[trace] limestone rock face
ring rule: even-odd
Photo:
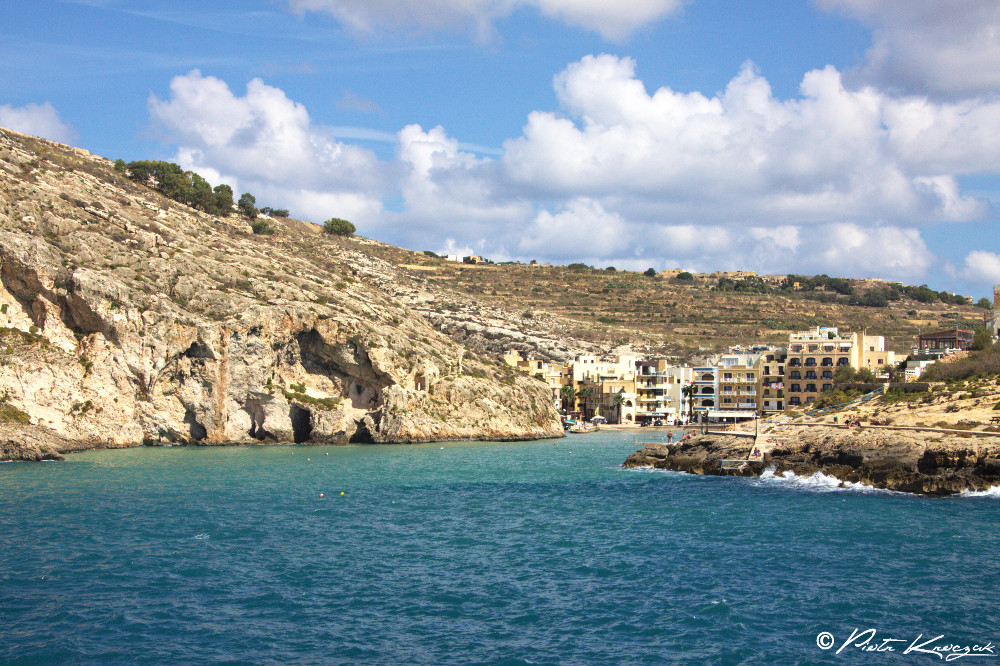
[[[274,220],[275,236],[256,236],[236,214],[218,220],[169,200],[116,174],[107,160],[0,129],[0,397],[67,441],[98,446],[126,446],[172,442],[205,444],[266,443],[412,442],[445,439],[518,439],[562,436],[548,387],[513,373],[495,360],[471,354],[390,297],[391,267],[345,248],[310,225]],[[13,445],[0,452],[13,459]]]
[[[966,437],[927,432],[833,427],[788,428],[779,430],[783,441],[757,460],[748,461],[745,465],[721,465],[722,461],[746,460],[754,443],[753,438],[711,434],[695,437],[686,442],[649,444],[629,456],[623,466],[630,467],[650,467],[710,475],[757,476],[769,469],[778,475],[788,472],[807,477],[819,472],[847,482],[867,484],[878,488],[929,495],[949,495],[967,490],[984,491],[1000,484],[1000,437]]]

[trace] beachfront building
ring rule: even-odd
[[[562,399],[561,390],[569,369],[566,365],[549,363],[532,357],[522,357],[520,353],[515,350],[510,350],[504,356],[504,361],[509,365],[520,371],[546,383],[551,390],[553,406],[558,410],[562,408]]]
[[[758,398],[762,372],[761,362],[765,355],[764,351],[759,348],[744,351],[740,350],[721,355],[717,363],[719,369],[718,382],[719,391],[716,409],[708,412],[709,420],[745,420],[757,417],[759,405]]]
[[[787,407],[805,406],[816,400],[820,393],[833,389],[836,370],[841,367],[850,367],[859,370],[863,368],[869,369],[877,376],[884,374],[895,362],[895,353],[885,349],[885,337],[853,334],[841,334],[837,328],[827,327],[817,327],[811,330],[790,334],[786,365],[785,392],[787,396]]]
[[[718,384],[719,368],[714,365],[705,365],[692,368],[692,380],[691,385],[692,389],[691,398],[693,405],[694,418],[698,421],[708,421],[710,411],[715,411],[718,403],[719,382]]]
[[[597,396],[597,415],[602,417],[609,423],[630,425],[636,423],[637,409],[637,389],[635,372],[629,378],[621,379],[611,379],[601,382]]]
[[[692,371],[690,367],[670,366],[665,360],[641,361],[636,364],[636,389],[638,396],[638,403],[636,415],[636,423],[659,421],[671,424],[677,420],[685,420],[687,413],[687,403],[681,387],[691,382]]]
[[[933,333],[921,334],[918,338],[918,348],[921,353],[931,353],[935,352],[946,353],[953,350],[967,350],[971,348],[974,335],[972,330],[952,329]]]
[[[806,405],[816,400],[821,392],[833,388],[833,377],[837,368],[846,366],[857,369],[861,367],[861,349],[857,333],[841,336],[837,328],[825,327],[817,327],[812,330],[790,334],[786,365],[786,383],[787,407],[793,407]]]
[[[784,410],[786,405],[784,381],[785,377],[785,366],[787,355],[787,348],[775,347],[765,353],[761,363],[761,381],[759,386],[758,405],[761,414],[780,412]]]
[[[862,367],[870,369],[877,378],[881,378],[887,375],[889,369],[896,364],[896,357],[895,352],[886,349],[884,336],[870,336],[864,333],[861,337],[861,354]]]
[[[995,337],[1000,338],[1000,285],[994,285],[994,297],[993,302],[992,317],[987,321],[986,325],[991,334]]]

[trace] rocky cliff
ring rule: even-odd
[[[722,461],[746,460],[755,439],[722,434],[709,434],[672,444],[650,444],[630,455],[624,463],[624,467],[648,467],[711,475],[758,476],[769,468],[779,475],[788,472],[807,477],[819,472],[846,482],[867,484],[879,488],[930,495],[947,495],[969,490],[983,491],[1000,484],[1000,438],[945,435],[929,432],[822,427],[786,428],[769,437],[779,442],[759,459],[740,464],[730,463],[723,467]]]
[[[101,446],[129,446],[167,442],[210,444],[273,442],[408,442],[450,439],[524,439],[562,435],[547,387],[453,342],[391,296],[397,270],[304,222],[274,220],[275,235],[256,235],[238,214],[218,219],[169,200],[116,174],[108,159],[0,129],[0,397],[67,443]]]

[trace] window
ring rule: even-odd
[[[817,365],[816,360],[815,358],[807,358],[805,361],[805,365],[808,366],[815,366]]]
[[[879,364],[883,364],[884,360],[884,359],[879,358],[877,362]]]
[[[808,379],[816,379],[817,377],[816,373],[814,370],[810,370],[806,372],[805,378]]]
[[[796,406],[800,405],[800,399],[797,397],[791,397],[788,402],[790,406]]]
[[[847,358],[839,358],[837,361],[837,365],[838,367],[843,366],[848,366],[849,364],[849,359]]]
[[[809,347],[808,351],[810,352],[814,352],[818,350],[818,345],[809,345]]]
[[[816,389],[816,385],[811,383],[806,385],[806,392],[809,393],[813,393],[817,392]]]
[[[800,385],[801,384],[791,384],[790,389],[788,389],[792,392],[801,392]]]
[[[822,372],[822,379],[832,379],[833,375],[832,371],[828,370],[826,370]]]
[[[797,370],[793,371],[791,371],[789,375],[790,379],[801,379],[801,372]]]
[[[824,384],[823,383],[822,390],[823,392],[829,391],[833,389],[833,385],[828,383]]]
[[[789,368],[790,367],[798,367],[802,364],[801,363],[800,359],[790,359],[788,363]]]
[[[733,374],[731,373],[724,373],[724,377],[723,375],[724,380],[732,380],[733,378]]]
[[[746,373],[746,380],[749,381],[755,381],[755,373],[751,372],[747,372],[749,373]]]
[[[784,375],[784,366],[779,366],[777,375],[778,373],[779,377],[780,375]]]
[[[822,360],[821,365],[824,366],[833,366],[833,359],[830,357],[824,357]]]

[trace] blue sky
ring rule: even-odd
[[[984,297],[1000,277],[1000,2],[977,0],[826,0],[779,3],[723,2],[719,0],[422,0],[280,0],[152,3],[135,0],[15,0],[5,4],[0,25],[0,125],[80,146],[113,159],[166,158],[311,222],[346,216],[367,236],[411,248],[481,254],[493,258],[634,268],[732,269],[888,278]]]

